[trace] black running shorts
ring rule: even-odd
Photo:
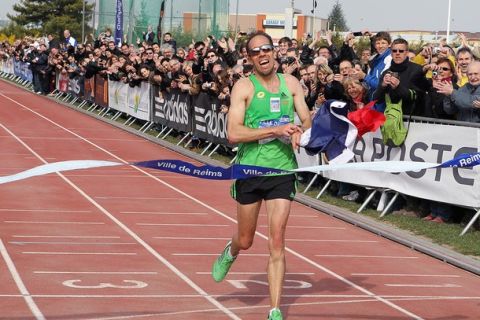
[[[245,179],[236,180],[232,185],[231,192],[232,197],[240,204],[249,204],[254,203],[260,200],[284,199],[291,200],[295,197],[297,187],[295,174],[290,174],[286,175],[283,175],[267,177],[256,177]]]

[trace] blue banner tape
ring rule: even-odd
[[[284,171],[276,169],[256,166],[242,165],[235,164],[227,168],[209,165],[197,166],[187,162],[179,160],[152,160],[150,161],[138,162],[132,163],[132,165],[182,174],[199,178],[215,180],[220,180],[243,179],[253,177],[269,175],[292,174],[292,172]]]
[[[480,152],[472,154],[465,154],[440,164],[434,163],[403,161],[386,161],[364,162],[322,165],[310,167],[306,167],[288,171],[271,168],[247,165],[242,165],[236,164],[226,168],[208,165],[197,166],[187,162],[179,160],[155,160],[131,163],[130,165],[181,174],[204,179],[220,180],[243,179],[260,176],[292,174],[296,172],[310,172],[319,173],[324,171],[339,170],[364,170],[388,172],[393,172],[397,173],[401,172],[416,171],[424,169],[457,167],[462,168],[473,167],[480,164]],[[0,184],[4,184],[37,176],[45,175],[50,173],[82,169],[125,165],[125,163],[108,161],[86,160],[73,160],[46,164],[18,173],[7,176],[0,177]]]

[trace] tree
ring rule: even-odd
[[[23,0],[12,7],[16,14],[7,14],[8,18],[15,24],[23,27],[26,33],[30,33],[47,34],[51,33],[58,36],[62,35],[64,29],[69,29],[72,35],[79,39],[82,32],[82,20],[83,0]],[[85,21],[90,21],[94,5],[86,3],[85,8]],[[87,34],[91,28],[85,25]]]
[[[346,20],[344,16],[342,6],[339,1],[340,0],[337,0],[332,9],[328,17],[329,25],[330,25],[330,29],[335,29],[335,31],[347,31],[348,29],[346,22]]]

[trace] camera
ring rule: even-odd
[[[285,63],[289,65],[294,63],[297,60],[294,57],[290,56],[286,57],[283,57],[281,60],[282,65],[284,63]]]
[[[434,47],[432,51],[433,54],[435,55],[440,53],[441,52],[441,48],[439,47]]]
[[[390,74],[391,76],[396,78],[399,79],[399,75],[398,72],[387,71],[387,74]]]
[[[437,74],[439,74],[437,70],[433,70],[435,71],[432,71],[432,76],[435,77],[439,75]]]

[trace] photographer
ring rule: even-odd
[[[408,43],[405,39],[398,38],[392,42],[391,50],[392,60],[390,68],[380,76],[380,83],[374,93],[374,99],[380,102],[384,102],[386,93],[390,96],[392,103],[398,103],[401,99],[403,114],[407,115],[411,114],[416,115],[422,114],[423,110],[424,93],[428,89],[429,85],[423,73],[421,66],[412,62],[408,58]]]

